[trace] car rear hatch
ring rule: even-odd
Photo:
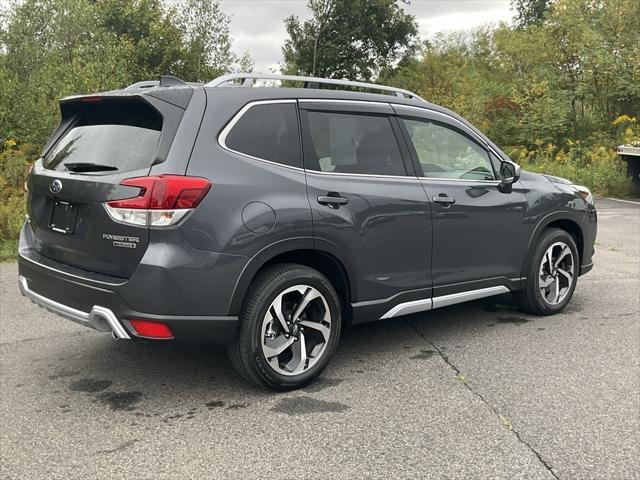
[[[147,92],[129,93],[125,91],[97,96],[75,97],[61,101],[62,122],[44,149],[43,156],[35,165],[27,181],[28,194],[27,207],[36,251],[43,256],[61,263],[112,276],[126,278],[130,277],[142,259],[149,242],[149,225],[118,221],[107,210],[107,202],[120,199],[135,198],[145,193],[144,185],[120,183],[128,179],[148,176],[152,166],[165,160],[188,101],[182,101],[183,105],[178,105],[150,96]]]

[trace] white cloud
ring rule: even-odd
[[[498,9],[481,12],[459,12],[442,15],[430,18],[421,18],[417,19],[421,38],[428,38],[439,32],[444,32],[464,30],[469,30],[482,25],[490,23],[496,24],[503,21],[509,23],[512,19],[512,12],[508,10]]]

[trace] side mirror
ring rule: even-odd
[[[508,162],[502,162],[500,168],[500,182],[498,186],[499,190],[503,193],[512,193],[513,184],[519,180],[521,171],[521,167],[516,164]]]

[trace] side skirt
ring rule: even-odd
[[[389,310],[379,318],[384,319],[420,312],[483,298],[510,292],[509,288],[505,286],[495,286],[435,297],[432,299],[425,299],[406,302],[398,304]]]

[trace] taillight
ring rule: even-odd
[[[175,225],[191,211],[198,206],[211,188],[211,183],[206,178],[174,175],[163,175],[159,176],[139,177],[122,180],[121,185],[141,188],[137,196],[123,199],[106,202],[104,206],[110,217],[117,222],[140,226],[169,227]]]
[[[98,96],[92,95],[94,96],[86,96],[81,98],[80,101],[84,103],[92,103],[101,102],[102,100],[102,96]]]
[[[28,168],[27,173],[25,177],[24,188],[25,192],[29,192],[28,183],[28,178],[32,171],[34,167],[34,165],[35,164],[31,163]]]

